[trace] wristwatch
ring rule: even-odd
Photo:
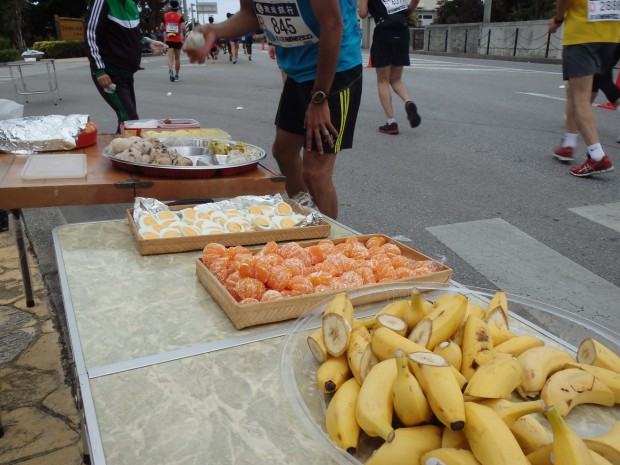
[[[311,99],[312,103],[319,104],[326,100],[327,96],[328,96],[326,92],[321,90],[313,90],[311,93]]]

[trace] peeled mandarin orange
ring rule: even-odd
[[[235,290],[239,296],[241,300],[249,298],[254,298],[259,300],[262,296],[266,289],[264,284],[260,281],[254,278],[241,278],[235,286]]]
[[[301,275],[305,275],[306,266],[304,262],[298,258],[290,258],[284,260],[282,264],[284,267],[290,270],[293,276]]]
[[[226,252],[226,247],[223,245],[219,243],[209,243],[204,247],[203,252],[205,254],[214,254],[219,256],[223,256]]]
[[[378,236],[374,236],[372,237],[371,237],[367,240],[365,246],[369,249],[375,246],[380,246],[386,243],[386,239],[383,237]]]
[[[245,298],[247,299],[243,299],[238,303],[243,304],[248,304],[257,303],[261,302],[258,299],[254,298]]]
[[[299,276],[294,276],[289,280],[288,286],[294,295],[300,295],[309,294],[314,292],[314,287],[311,280],[305,276],[297,275]]]
[[[276,290],[270,289],[266,291],[265,291],[260,300],[260,302],[272,301],[281,299],[284,297],[281,292],[280,292]]]
[[[268,288],[273,289],[280,291],[284,290],[287,287],[288,283],[292,277],[291,271],[281,265],[277,265],[272,268],[269,278],[265,284],[266,284]]]

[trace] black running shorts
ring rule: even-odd
[[[562,67],[564,80],[571,78],[593,75],[603,74],[609,66],[613,66],[612,62],[616,56],[616,50],[618,45],[614,43],[590,43],[584,44],[563,46]]]
[[[377,27],[374,31],[373,40],[370,52],[370,56],[373,67],[380,68],[388,66],[410,66],[409,50],[410,38],[408,28],[393,28],[395,29]]]
[[[167,41],[165,42],[168,47],[172,49],[176,49],[180,50],[182,48],[183,44],[182,42],[177,42]]]
[[[337,153],[341,150],[352,148],[353,136],[358,112],[361,100],[362,86],[362,73],[363,69],[360,65],[346,71],[336,73],[328,98],[328,104],[330,109],[331,123],[340,132],[332,147],[326,144],[322,145],[325,153]],[[278,111],[274,122],[278,128],[293,134],[305,135],[304,121],[307,107],[310,103],[311,92],[314,85],[314,81],[299,83],[287,77],[282,91]],[[313,151],[317,148],[313,144]]]

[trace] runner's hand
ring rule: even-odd
[[[148,44],[150,49],[152,50],[154,54],[159,55],[163,54],[166,50],[167,46],[163,43],[159,41],[153,41]]]
[[[182,49],[188,56],[190,63],[196,63],[203,64],[205,61],[209,53],[209,47],[206,46],[201,49],[197,50],[193,49],[189,49],[184,42]],[[196,26],[193,30],[200,33],[204,36],[205,40],[205,44],[211,44],[215,42],[216,38],[215,31],[208,25],[203,26]]]
[[[312,140],[316,142],[317,149],[320,154],[324,154],[324,144],[334,147],[334,139],[338,136],[338,132],[332,124],[330,120],[330,112],[328,102],[324,101],[323,103],[319,104],[310,103],[307,110],[305,118],[306,138],[306,150],[312,151]]]

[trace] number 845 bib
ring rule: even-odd
[[[260,26],[265,32],[269,41],[283,47],[293,47],[310,44],[318,42],[319,39],[309,27],[304,20],[301,14],[297,0],[263,0],[254,2],[254,8]]]

